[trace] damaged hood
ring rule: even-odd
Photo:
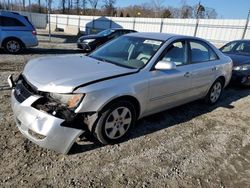
[[[104,62],[82,55],[66,55],[64,56],[57,56],[40,58],[29,61],[25,67],[23,73],[23,75],[30,84],[40,91],[48,92],[65,93],[71,93],[78,86],[90,83],[101,80],[110,79],[114,76],[116,77],[128,73],[132,73],[137,71],[137,69],[131,69],[118,66],[110,63]]]

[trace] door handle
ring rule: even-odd
[[[218,67],[216,66],[215,65],[212,69],[212,71],[214,71],[218,70]]]
[[[190,77],[191,75],[191,73],[190,72],[186,72],[184,75],[184,77]]]

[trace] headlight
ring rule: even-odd
[[[86,94],[62,94],[54,93],[50,93],[50,96],[54,99],[62,103],[68,107],[69,108],[76,108],[80,103],[85,95]]]
[[[81,42],[89,43],[94,41],[96,39],[86,39]]]
[[[245,64],[247,65],[242,65],[233,67],[233,70],[238,71],[243,71],[250,70],[250,64]]]

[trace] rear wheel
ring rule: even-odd
[[[5,51],[9,53],[14,54],[21,52],[21,51],[23,47],[22,42],[17,39],[7,39],[9,40],[5,41],[3,46],[4,46]]]
[[[223,82],[219,79],[215,81],[211,87],[205,99],[206,103],[213,105],[214,104],[218,102],[222,94],[223,88]]]
[[[136,112],[134,107],[130,102],[126,101],[120,101],[106,107],[101,114],[101,115],[96,124],[93,131],[96,138],[103,144],[110,144],[118,142],[125,137],[130,129],[134,124],[136,120]]]

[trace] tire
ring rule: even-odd
[[[219,79],[215,81],[211,87],[206,97],[205,98],[205,102],[210,105],[213,105],[217,103],[221,97],[223,89],[223,83],[221,79]]]
[[[127,134],[132,126],[134,126],[136,119],[136,111],[134,107],[130,102],[126,101],[120,101],[106,107],[101,114],[101,115],[98,119],[92,131],[94,135],[100,143],[105,144],[103,145],[110,144],[119,143]]]
[[[12,54],[17,54],[21,52],[23,48],[23,45],[21,41],[17,39],[13,38],[9,39],[8,39],[4,42],[3,46],[6,52]]]

